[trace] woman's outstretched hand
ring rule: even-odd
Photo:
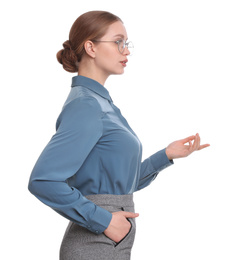
[[[197,151],[205,148],[211,145],[207,144],[201,145],[200,142],[200,138],[199,134],[197,134],[192,136],[179,140],[172,143],[167,146],[166,150],[166,154],[169,160],[186,157],[195,151]]]

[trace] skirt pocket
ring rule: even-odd
[[[115,242],[115,247],[118,247],[120,244],[124,242],[124,240],[126,240],[129,236],[132,230],[133,230],[133,226],[131,221],[128,219],[127,220],[131,225],[129,232],[127,233],[123,239],[116,243]]]

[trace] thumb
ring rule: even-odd
[[[128,212],[124,211],[123,214],[124,217],[129,218],[135,218],[139,216],[139,213]]]

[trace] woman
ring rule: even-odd
[[[62,44],[64,48],[57,53],[57,59],[62,64],[64,69],[70,72],[78,72],[78,76],[73,77],[71,91],[57,120],[56,132],[41,154],[33,169],[29,183],[29,190],[39,199],[70,221],[63,239],[60,251],[60,259],[64,260],[75,259],[87,260],[92,259],[108,260],[112,259],[129,260],[135,234],[135,219],[138,215],[134,210],[132,194],[150,184],[161,170],[173,164],[173,159],[187,156],[194,151],[207,147],[208,145],[200,145],[200,138],[198,134],[175,142],[141,162],[142,150],[140,141],[121,114],[119,109],[114,105],[108,91],[104,86],[106,79],[113,74],[122,74],[128,61],[127,57],[130,53],[131,43],[127,41],[127,32],[120,18],[108,12],[94,11],[81,15],[74,23],[70,31],[69,40]]]

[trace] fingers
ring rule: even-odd
[[[190,136],[181,140],[183,144],[190,142],[195,139],[195,135],[191,135],[193,136]]]
[[[198,151],[207,147],[211,145],[208,144],[200,145],[201,140],[199,135],[198,133],[195,135],[193,135],[181,140],[183,143],[183,144],[187,143],[189,144],[188,147],[189,154],[190,154],[195,151]],[[192,142],[193,140],[193,144]],[[187,146],[186,144],[185,146]]]
[[[201,141],[199,134],[196,134],[194,144],[195,142],[194,150],[200,150],[210,146],[210,144],[208,144],[200,145],[200,141]]]
[[[200,145],[200,141],[201,141],[199,134],[197,133],[195,136],[194,142],[192,146],[191,143],[191,141],[189,141],[189,147],[191,148],[191,152],[196,151],[198,151],[205,148],[210,146],[210,144],[208,144]]]
[[[195,135],[195,137],[194,142],[192,147],[192,151],[194,151],[198,150],[198,149],[200,146],[200,137],[198,133]]]
[[[135,218],[139,216],[139,214],[137,213],[122,211],[121,212],[121,213],[124,217],[129,218]]]
[[[201,146],[197,149],[200,150],[210,146],[210,144],[205,144],[203,145],[199,145]]]

